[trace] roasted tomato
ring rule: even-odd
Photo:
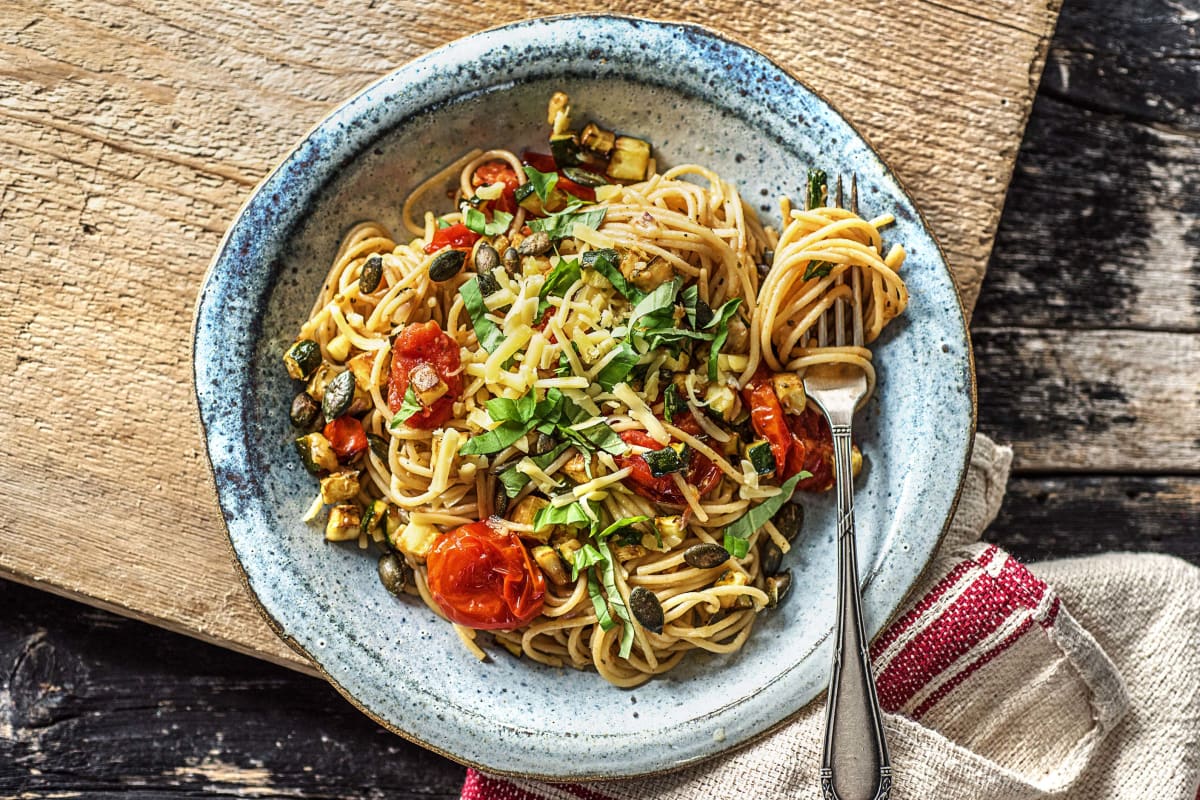
[[[392,347],[392,360],[388,388],[388,405],[394,413],[402,407],[412,371],[421,364],[430,365],[447,387],[447,391],[430,405],[409,418],[406,424],[413,428],[428,429],[439,427],[450,418],[454,401],[459,398],[463,390],[461,358],[459,345],[434,322],[430,322],[408,325],[397,337]]]
[[[517,535],[488,520],[464,525],[439,537],[427,557],[427,576],[429,592],[447,617],[456,623],[476,629],[512,629],[528,623],[543,610],[546,579]]]
[[[498,200],[489,201],[493,209],[512,214],[516,211],[515,191],[520,184],[517,174],[507,162],[501,161],[489,161],[479,166],[474,173],[472,182],[474,186],[490,185],[503,182],[505,189]]]
[[[561,171],[554,158],[550,155],[526,151],[522,156],[522,161],[541,172],[558,174],[558,180],[555,186],[568,194],[588,202],[594,202],[596,198],[595,189],[590,187],[579,184],[571,180]]]
[[[349,415],[343,415],[327,423],[323,430],[322,435],[329,441],[339,460],[346,461],[364,451],[368,445],[368,440],[363,426],[359,420]]]
[[[428,255],[444,248],[470,250],[481,236],[471,230],[463,223],[457,223],[446,227],[437,229],[432,240],[424,249]]]
[[[686,501],[671,474],[656,478],[652,475],[649,466],[641,455],[615,456],[615,462],[619,468],[632,467],[632,472],[624,481],[634,492],[654,502],[675,505],[685,505]],[[720,469],[702,454],[693,452],[684,472],[684,479],[686,483],[696,488],[701,498],[719,484],[721,475]],[[654,452],[664,447],[642,430],[630,430],[619,434],[627,444],[648,448]],[[682,417],[676,416],[676,426],[704,440],[695,420],[689,414]]]
[[[798,481],[796,488],[802,491],[827,491],[834,486],[833,453],[832,433],[825,417],[818,409],[809,406],[801,415],[787,415],[786,419],[792,438],[784,479],[804,470],[810,472],[813,477]]]
[[[757,434],[769,443],[777,468],[777,473],[787,465],[792,438],[781,404],[773,389],[769,374],[764,369],[760,369],[742,390],[743,400],[750,412],[751,422]]]

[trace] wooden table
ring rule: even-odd
[[[417,16],[382,13],[376,32],[330,60],[321,48],[344,45],[340,13],[315,6],[249,22],[250,7],[145,9],[84,4],[71,12],[15,7],[4,14],[5,59],[0,94],[0,246],[5,258],[0,290],[26,304],[1,319],[7,402],[0,446],[0,483],[9,498],[0,514],[0,566],[28,582],[42,579],[57,591],[74,591],[101,572],[115,591],[144,596],[193,582],[214,518],[200,507],[199,452],[164,454],[161,430],[123,427],[111,409],[128,411],[152,391],[166,404],[187,403],[186,344],[176,336],[132,359],[124,342],[147,334],[117,326],[115,315],[149,306],[175,335],[186,331],[198,271],[232,213],[229,198],[245,192],[288,141],[347,91],[440,39]],[[1128,9],[1120,0],[1067,1],[1022,148],[973,323],[980,391],[980,429],[1015,446],[1016,472],[992,539],[1028,559],[1130,548],[1173,552],[1200,564],[1200,324],[1200,11],[1193,0]],[[81,792],[90,797],[156,795],[456,798],[462,769],[378,729],[318,680],[18,585],[0,584],[0,796]],[[964,143],[957,186],[987,198],[988,181],[1007,178],[986,147],[989,130],[945,129],[873,135],[881,147],[912,147],[927,135]],[[134,585],[141,575],[88,535],[97,528],[135,524],[162,539],[160,549],[182,551],[156,586]],[[943,236],[955,217],[947,175],[915,161],[905,177]],[[178,134],[186,114],[139,117],[133,127],[119,112],[137,101],[153,108],[205,104],[218,88],[233,99],[202,111],[214,118],[212,137]],[[210,607],[178,605],[164,621],[219,639],[255,621],[235,615],[208,623]],[[986,203],[963,210],[986,235],[961,241],[956,263],[981,265],[990,246]],[[123,258],[137,266],[105,296],[88,284],[95,265]],[[212,51],[194,31],[219,39],[228,57],[179,80],[178,61]],[[114,435],[121,449],[163,469],[131,479],[128,462],[105,462]],[[255,139],[245,127],[277,113],[298,118]],[[896,108],[859,107],[863,126],[874,133]],[[853,48],[825,57],[820,68],[853,67],[861,53]],[[73,373],[84,362],[102,377],[137,375],[150,389]],[[1037,42],[1030,19],[1015,15],[1005,21],[1021,41]],[[29,573],[31,551],[50,565],[76,565],[76,572]],[[437,21],[437,30],[476,26],[461,12]],[[838,102],[849,110],[865,89],[852,80]],[[956,3],[923,3],[952,21],[962,16]],[[824,9],[805,5],[796,20],[814,23]],[[161,158],[161,140],[193,143]],[[77,442],[68,452],[46,452],[45,442]],[[289,49],[297,24],[306,32],[304,47]],[[871,47],[888,47],[887,22]],[[136,32],[153,30],[153,45],[139,44]],[[162,272],[143,273],[149,255]],[[922,102],[910,92],[897,105]],[[686,17],[684,7],[657,12]]]

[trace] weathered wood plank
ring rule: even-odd
[[[5,435],[0,438],[0,572],[293,664],[299,663],[258,618],[232,569],[208,481],[192,407],[188,344],[193,298],[210,255],[241,202],[277,157],[339,100],[420,52],[488,24],[587,7],[581,3],[439,3],[417,0],[347,13],[343,3],[319,2],[293,6],[243,0],[228,3],[52,2],[33,5],[0,0],[0,252],[9,268],[0,272],[0,341],[0,381]],[[944,239],[969,304],[976,293],[1058,0],[989,0],[983,3],[875,0],[850,6],[815,0],[770,9],[724,0],[704,4],[619,0],[605,10],[712,23],[762,47],[841,106],[896,166]],[[46,498],[71,498],[71,514]]]
[[[1114,476],[1018,477],[1011,480],[1000,514],[985,536],[1000,545],[1023,560],[1040,560],[1115,551],[1154,552],[1176,555],[1200,566],[1200,477]]]
[[[1066,331],[1023,329],[978,329],[974,333],[979,394],[979,429],[1014,447],[1014,470],[1048,472],[1165,473],[1195,474],[1200,472],[1200,335],[1133,331]]]

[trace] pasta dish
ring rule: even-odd
[[[365,221],[346,233],[307,321],[283,357],[291,376],[306,383],[290,407],[299,457],[320,483],[306,521],[324,520],[325,539],[380,547],[379,576],[389,592],[417,596],[453,626],[470,652],[485,659],[480,630],[510,652],[548,665],[593,668],[613,684],[630,688],[672,668],[692,649],[728,654],[744,645],[756,618],[782,602],[791,579],[781,563],[803,522],[796,492],[823,492],[833,484],[831,436],[823,415],[804,397],[803,372],[816,363],[838,361],[859,365],[875,385],[870,353],[865,347],[816,347],[814,326],[821,313],[847,297],[849,270],[860,272],[867,344],[907,306],[900,245],[885,248],[879,231],[892,217],[865,218],[828,203],[826,176],[813,168],[803,181],[803,208],[782,200],[782,230],[765,227],[730,182],[702,166],[682,165],[659,172],[649,142],[592,124],[575,129],[567,96],[557,92],[549,103],[549,152],[473,151],[426,180],[403,202],[403,232]]]

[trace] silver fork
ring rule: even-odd
[[[866,375],[856,366],[831,364],[809,367],[803,380],[805,391],[824,413],[832,430],[838,522],[837,553],[838,588],[834,654],[827,696],[826,725],[821,768],[821,784],[824,800],[888,800],[891,788],[891,769],[861,611],[855,542],[851,456],[851,426],[853,413],[867,392]],[[856,267],[851,267],[851,323],[847,331],[845,301],[839,300],[819,318],[817,329],[818,347],[829,347],[829,328],[833,327],[833,345],[844,346],[849,338],[855,346],[863,346],[861,275]],[[858,213],[856,176],[851,185],[851,211]],[[839,176],[836,191],[836,205],[842,207],[842,184]],[[836,279],[835,285],[844,285],[844,273]]]

